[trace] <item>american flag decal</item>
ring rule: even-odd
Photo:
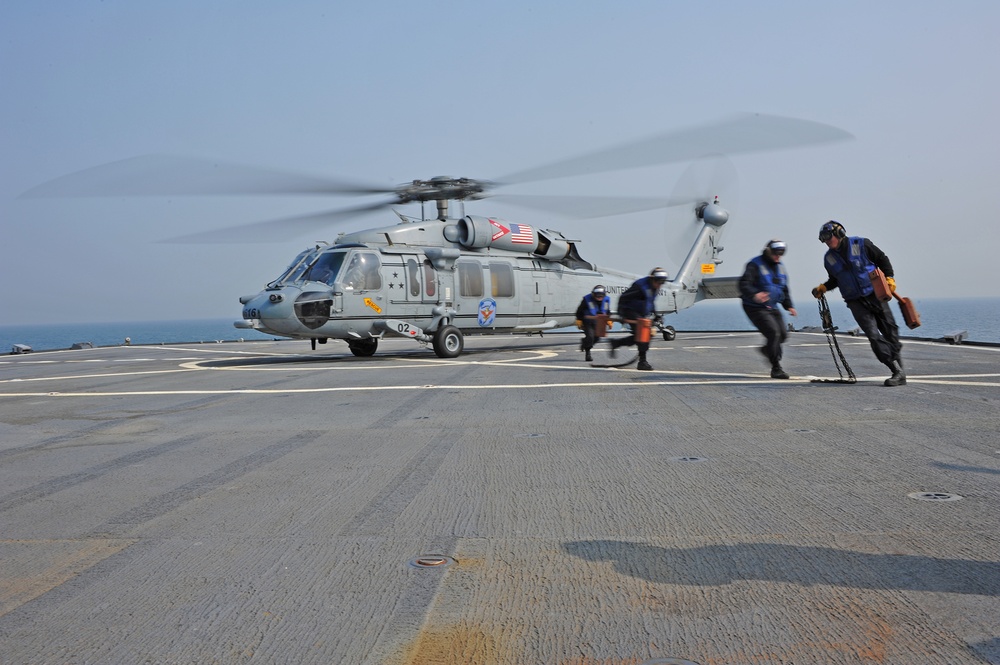
[[[532,229],[529,225],[512,223],[510,224],[511,238],[511,242],[518,244],[534,244],[534,234]]]

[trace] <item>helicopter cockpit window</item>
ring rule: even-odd
[[[328,252],[323,254],[312,264],[304,275],[305,280],[325,283],[332,286],[344,262],[345,252]]]
[[[491,292],[493,297],[514,297],[514,275],[512,266],[506,263],[490,262],[489,267],[491,282]]]
[[[458,271],[458,275],[460,284],[460,295],[468,297],[482,297],[483,293],[483,272],[482,265],[477,261],[459,261],[455,264]]]
[[[358,290],[376,290],[381,289],[382,283],[380,272],[380,264],[377,254],[369,252],[358,252],[353,255],[341,281],[345,289]]]
[[[282,274],[271,283],[277,284],[296,281],[310,265],[318,252],[318,249],[312,248],[303,251],[293,260]]]

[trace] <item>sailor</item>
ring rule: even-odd
[[[649,328],[652,320],[655,316],[655,299],[659,290],[667,280],[669,274],[662,268],[656,267],[648,275],[637,280],[618,298],[618,311],[623,321],[628,324],[632,332],[628,337],[611,341],[611,356],[619,346],[637,345],[639,360],[636,369],[647,371],[653,369],[647,360],[647,352],[649,348]],[[645,332],[638,339],[646,338],[642,341],[637,340],[637,332],[641,327]]]
[[[593,361],[591,351],[594,347],[598,324],[604,322],[598,316],[610,316],[610,301],[606,293],[606,288],[602,285],[598,284],[587,294],[583,298],[577,310],[576,315],[579,327],[583,330],[584,338],[581,344],[581,348],[585,353],[585,361]]]
[[[869,341],[877,359],[888,367],[893,374],[883,383],[888,386],[906,385],[906,379],[900,355],[901,347],[897,324],[887,302],[882,302],[876,297],[869,273],[877,267],[884,273],[890,290],[895,293],[894,271],[888,257],[870,239],[858,236],[847,236],[845,228],[838,222],[832,220],[822,225],[818,239],[829,247],[823,262],[830,279],[813,289],[812,293],[818,300],[828,291],[839,287],[846,304]]]
[[[764,335],[766,342],[759,350],[771,363],[771,378],[788,380],[789,376],[781,367],[782,345],[787,339],[786,327],[779,305],[793,316],[798,315],[791,302],[787,273],[781,261],[786,251],[786,243],[776,238],[767,243],[761,254],[748,262],[739,283],[743,308],[748,317],[758,330]]]

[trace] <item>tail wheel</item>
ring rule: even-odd
[[[676,337],[676,333],[675,329],[671,326],[665,326],[663,330],[663,337],[665,341],[673,341]]]
[[[367,338],[369,339],[357,340],[353,340],[348,342],[352,354],[358,357],[369,357],[375,354],[378,346],[378,338]]]
[[[450,325],[442,326],[434,335],[433,342],[433,347],[437,356],[441,358],[456,358],[462,353],[464,346],[464,339],[460,330],[455,327]]]

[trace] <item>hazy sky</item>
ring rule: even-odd
[[[596,149],[749,111],[827,122],[856,136],[851,142],[731,157],[739,173],[738,191],[719,191],[731,208],[720,275],[738,274],[770,237],[786,239],[794,296],[800,308],[812,301],[808,290],[825,279],[817,228],[832,217],[851,233],[868,236],[890,256],[901,293],[912,297],[993,296],[1000,248],[1000,146],[998,88],[1000,2],[686,2],[663,0],[608,2],[370,2],[209,0],[160,2],[6,0],[0,9],[0,61],[4,77],[0,111],[0,274],[4,285],[0,324],[240,317],[239,296],[256,292],[316,237],[298,236],[277,244],[178,245],[155,242],[182,234],[368,202],[340,197],[198,197],[18,199],[24,191],[61,175],[150,152],[185,155],[390,185],[444,174],[488,179]],[[656,211],[581,222],[486,201],[467,204],[466,211],[558,229],[579,241],[582,256],[601,265],[637,272],[672,263],[665,224],[680,226],[674,213]],[[516,190],[530,193],[668,196],[685,167],[669,165],[539,183]],[[397,221],[389,211],[338,230],[355,230]]]

